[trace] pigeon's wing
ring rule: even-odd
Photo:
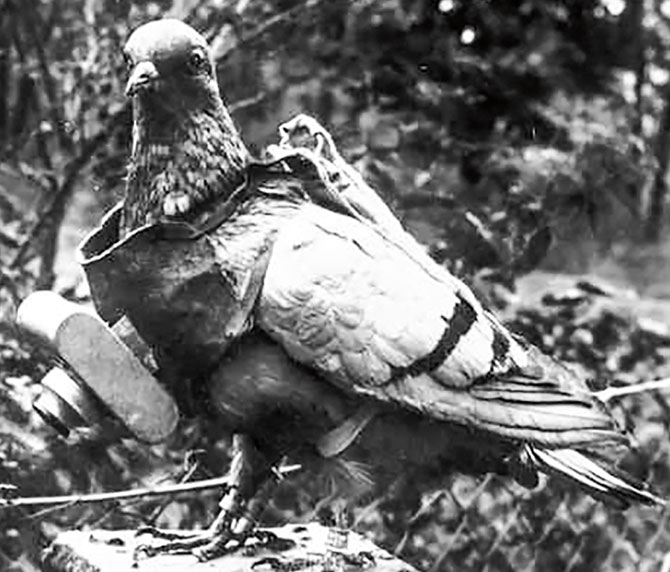
[[[305,205],[297,216],[277,234],[256,312],[257,324],[284,347],[293,359],[318,371],[326,379],[350,393],[401,406],[438,419],[455,421],[506,436],[553,447],[586,444],[620,437],[609,416],[579,383],[552,359],[537,360],[477,302],[470,289],[417,250],[410,251],[359,221],[313,205]]]

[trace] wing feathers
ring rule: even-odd
[[[555,396],[545,389],[536,391],[534,400],[522,393],[523,399],[515,400],[513,396],[519,393],[504,394],[503,398],[488,393],[483,399],[471,388],[448,388],[434,380],[431,376],[425,374],[416,378],[405,380],[382,388],[354,386],[353,391],[362,395],[402,406],[444,421],[452,422],[495,433],[514,440],[537,443],[547,447],[583,446],[595,442],[620,442],[626,439],[615,429],[611,416],[590,401],[583,402],[578,398],[567,400],[560,392]],[[493,386],[497,380],[491,379],[489,383]],[[552,399],[545,399],[548,394]]]
[[[415,360],[405,367],[391,367],[391,375],[385,383],[392,383],[405,377],[414,377],[423,373],[429,373],[443,366],[459,343],[477,321],[478,315],[474,308],[460,296],[457,295],[458,301],[454,308],[453,313],[450,319],[440,316],[445,323],[442,335],[433,349]]]
[[[567,404],[590,408],[594,406],[592,398],[586,395],[582,396],[562,390],[554,385],[548,384],[531,384],[527,382],[523,384],[503,380],[491,379],[484,385],[477,384],[471,387],[470,394],[478,399],[514,403],[542,404],[546,405]]]
[[[533,442],[549,447],[566,447],[601,440],[621,439],[608,413],[601,410],[573,373],[545,356],[536,359],[489,313],[482,308],[468,288],[417,249],[410,255],[359,221],[309,204],[277,234],[258,309],[258,324],[294,357],[346,391],[420,412],[433,418],[457,422],[523,441]]]
[[[642,484],[634,481],[631,477],[618,476],[608,471],[579,452],[569,449],[545,450],[527,446],[526,451],[530,459],[537,468],[577,482],[591,492],[594,496],[605,497],[610,500],[614,499],[624,507],[628,506],[631,502],[665,506],[667,502],[646,490]]]

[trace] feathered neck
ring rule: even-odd
[[[182,109],[180,113],[166,112],[159,106],[136,101],[134,107],[133,142],[128,172],[121,228],[121,237],[137,227],[170,217],[180,220],[189,220],[215,199],[225,200],[244,180],[249,153],[222,102],[218,99],[197,110]],[[177,213],[172,212],[175,204],[179,206]],[[166,208],[166,200],[173,208]]]

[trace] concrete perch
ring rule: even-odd
[[[147,541],[147,537],[135,537],[134,531],[71,531],[60,534],[43,555],[43,572],[155,572],[162,571],[185,572],[199,572],[207,570],[224,570],[228,572],[287,572],[291,571],[322,572],[417,572],[414,568],[354,532],[348,532],[347,547],[342,549],[333,548],[333,529],[314,523],[304,525],[286,525],[282,527],[262,529],[275,534],[278,540],[269,546],[253,543],[225,556],[203,563],[191,555],[163,555],[134,561],[133,553],[136,546]]]

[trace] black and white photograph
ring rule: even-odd
[[[670,0],[0,0],[0,572],[670,572]]]

